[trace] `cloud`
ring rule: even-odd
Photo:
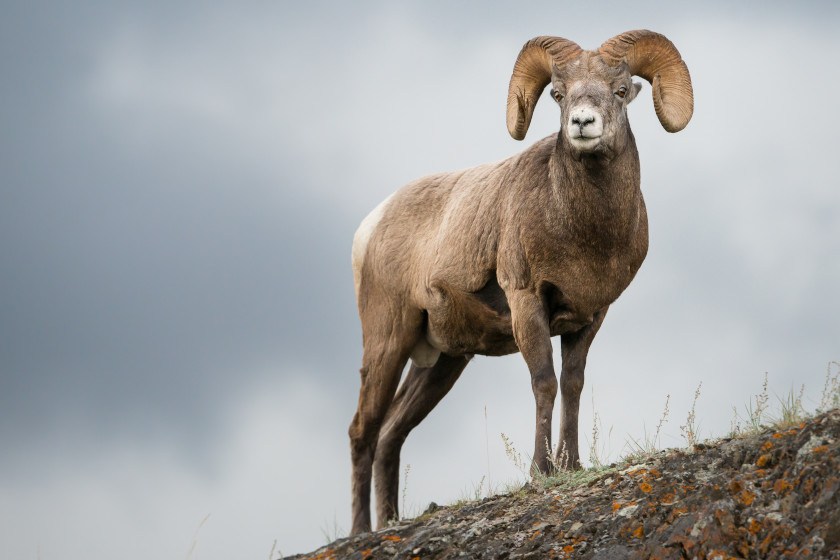
[[[345,476],[335,477],[336,471],[347,472],[349,459],[344,458],[344,433],[333,434],[337,420],[331,395],[324,393],[305,371],[299,371],[295,379],[284,382],[276,378],[251,388],[216,412],[222,417],[211,452],[198,464],[183,449],[160,440],[113,442],[107,446],[77,438],[64,444],[27,446],[26,470],[4,470],[2,519],[10,537],[4,541],[4,554],[16,557],[36,555],[105,558],[119,548],[131,557],[187,557],[195,535],[195,558],[268,555],[276,538],[283,552],[313,546],[312,533],[317,534],[326,505],[319,495],[346,502]],[[197,532],[200,521],[210,516]]]
[[[275,538],[285,554],[320,545],[322,525],[349,526],[349,464],[346,429],[356,404],[361,341],[348,256],[353,231],[366,212],[403,183],[427,173],[455,169],[508,157],[557,128],[559,119],[551,103],[538,105],[527,141],[518,144],[506,135],[503,110],[510,68],[523,41],[536,34],[557,32],[590,48],[624,29],[648,27],[666,32],[679,46],[695,80],[696,114],[688,129],[674,136],[663,132],[653,113],[648,84],[629,110],[642,158],[643,184],[651,222],[651,250],[641,272],[613,308],[590,353],[580,435],[588,437],[596,411],[617,455],[627,439],[655,426],[669,392],[673,414],[662,442],[674,446],[697,383],[704,382],[697,413],[707,433],[726,433],[732,410],[760,390],[764,371],[779,392],[806,382],[808,399],[817,400],[827,361],[837,358],[838,301],[832,295],[840,277],[840,202],[832,163],[839,113],[824,99],[839,88],[835,74],[823,70],[838,53],[832,25],[838,8],[819,2],[793,12],[782,2],[754,8],[712,4],[690,18],[678,7],[610,5],[592,25],[580,26],[591,10],[536,1],[512,15],[504,4],[263,5],[254,7],[85,6],[42,13],[18,9],[3,21],[3,72],[4,188],[0,190],[0,438],[7,451],[0,460],[4,500],[0,518],[17,538],[2,545],[4,556],[84,550],[85,557],[186,555],[200,521],[196,558],[268,553]],[[451,394],[407,440],[402,464],[412,464],[406,497],[410,509],[462,497],[486,475],[496,484],[519,476],[503,453],[499,431],[529,454],[534,410],[527,369],[519,356],[474,359]]]

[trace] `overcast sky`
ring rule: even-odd
[[[612,309],[590,352],[581,415],[581,437],[591,439],[594,411],[601,419],[603,453],[621,457],[629,440],[653,431],[669,393],[671,414],[660,443],[676,447],[695,389],[703,382],[696,413],[705,437],[726,435],[736,406],[741,411],[769,373],[770,388],[781,396],[805,383],[805,406],[815,408],[830,360],[840,360],[840,182],[837,178],[840,9],[833,2],[707,2],[686,4],[650,2],[272,2],[243,3],[0,3],[0,405],[0,558],[230,559],[307,551],[324,544],[323,530],[349,529],[349,447],[346,433],[358,396],[361,340],[349,261],[353,231],[370,209],[399,186],[423,174],[466,167],[511,156],[559,127],[557,108],[543,99],[524,142],[512,141],[505,128],[506,84],[522,43],[537,35],[560,35],[591,49],[626,29],[650,28],[671,38],[690,69],[695,91],[695,117],[683,132],[668,135],[655,118],[648,83],[628,110],[642,160],[643,189],[650,217],[650,251],[641,271]],[[476,489],[523,478],[506,458],[499,433],[505,432],[523,453],[532,451],[534,406],[527,369],[517,356],[475,359],[449,396],[409,438],[402,459],[411,465],[405,497],[410,512],[457,499]]]

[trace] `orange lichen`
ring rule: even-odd
[[[644,537],[644,534],[643,527],[640,525],[637,529],[632,532],[633,537],[637,538],[641,538],[640,539]]]
[[[772,457],[768,454],[764,454],[759,457],[759,458],[756,463],[757,467],[765,467],[768,463]]]
[[[748,490],[744,490],[737,496],[738,502],[748,507],[754,501],[756,494]]]
[[[574,546],[572,545],[566,545],[562,550],[563,553],[569,554],[573,552],[574,552]]]
[[[792,489],[792,485],[784,479],[778,479],[774,484],[773,488],[775,493],[779,494],[783,494],[788,492]]]
[[[672,503],[676,501],[676,494],[673,492],[668,492],[663,494],[662,494],[659,499],[661,504],[668,504]]]
[[[768,441],[761,447],[761,449],[766,450],[768,450],[772,448],[773,446],[772,442]]]
[[[398,536],[396,535],[391,535],[389,536],[382,536],[382,539],[395,542],[403,540]]]
[[[752,517],[749,521],[748,529],[751,534],[755,535],[761,530],[762,526],[760,522],[753,518]]]
[[[726,554],[726,552],[722,550],[713,549],[708,553],[707,558],[717,560],[738,560],[738,558]]]
[[[684,507],[678,507],[674,508],[668,516],[666,520],[667,523],[673,523],[675,520],[688,512],[688,508],[683,506]]]
[[[645,493],[649,493],[652,489],[652,486],[648,483],[646,482],[642,482],[639,486],[640,490]]]

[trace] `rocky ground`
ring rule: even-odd
[[[459,507],[442,508],[397,526],[336,541],[312,553],[290,557],[297,559],[394,559],[409,560],[453,558],[520,559],[574,558],[600,560],[659,559],[840,559],[840,410],[831,411],[787,429],[697,446],[692,450],[669,450],[638,464],[618,466],[579,486],[526,490],[513,495],[497,496]]]

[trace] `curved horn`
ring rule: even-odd
[[[612,66],[617,66],[623,61],[628,64],[631,74],[642,77],[652,84],[655,111],[664,129],[669,132],[678,132],[687,125],[693,115],[693,91],[688,70],[675,46],[663,35],[648,30],[637,30],[624,33],[606,41],[598,50],[603,60]]]
[[[524,45],[517,58],[510,81],[507,105],[507,125],[510,135],[517,140],[522,140],[528,130],[535,106],[545,86],[550,82],[553,65],[562,66],[579,54],[581,50],[577,44],[559,37],[541,36],[532,39]]]

